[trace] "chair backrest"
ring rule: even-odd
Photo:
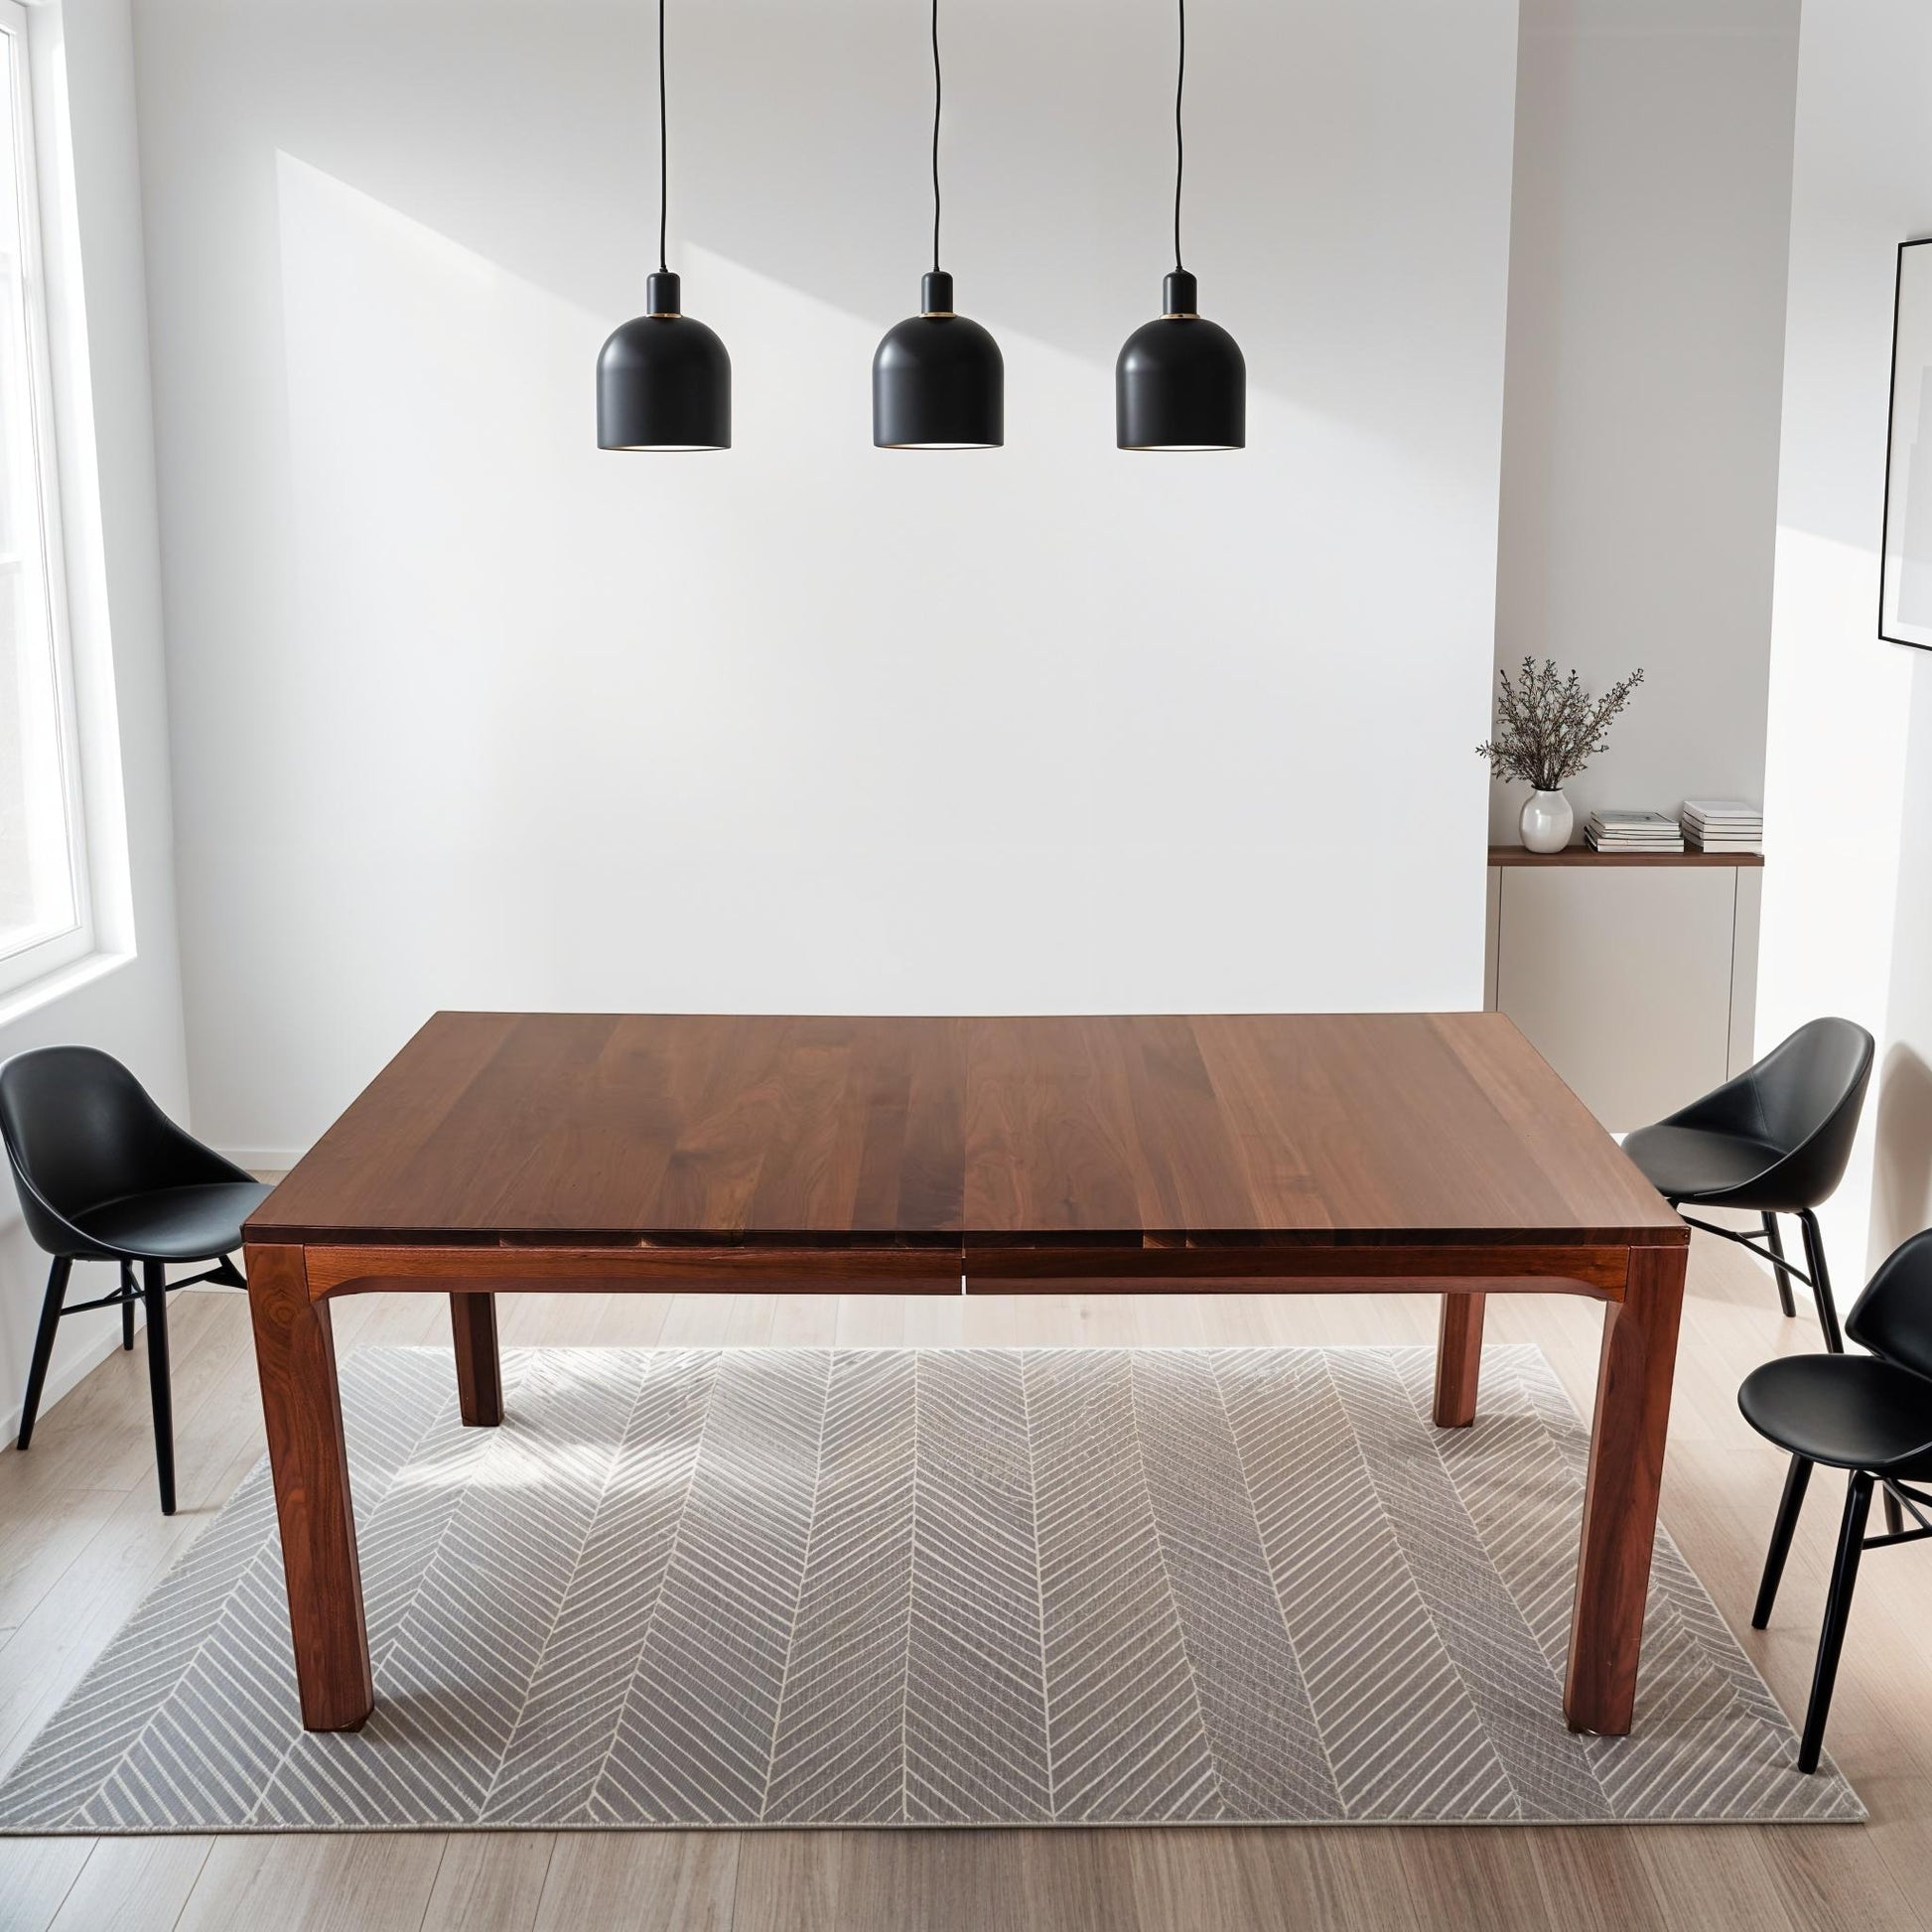
[[[1845,1324],[1848,1334],[1873,1353],[1932,1378],[1932,1229],[1910,1237],[1882,1263],[1853,1309]]]
[[[1749,1070],[1773,1143],[1790,1147],[1816,1135],[1851,1102],[1861,1097],[1874,1061],[1874,1041],[1867,1030],[1842,1018],[1822,1018],[1803,1025]],[[1857,1123],[1856,1103],[1846,1137],[1848,1148]]]
[[[155,1104],[129,1070],[105,1052],[87,1046],[64,1045],[28,1050],[0,1065],[0,1137],[15,1177],[27,1226],[37,1243],[51,1253],[76,1253],[91,1245],[71,1225],[72,1218],[97,1205],[135,1193],[234,1176],[240,1172],[185,1134]]]
[[[1752,1092],[1763,1140],[1788,1152],[1765,1181],[1774,1178],[1796,1205],[1815,1205],[1829,1197],[1842,1179],[1852,1152],[1874,1059],[1874,1042],[1868,1031],[1845,1019],[1821,1018],[1801,1027],[1742,1076]]]

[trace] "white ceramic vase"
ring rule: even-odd
[[[1575,822],[1573,809],[1562,789],[1533,791],[1522,807],[1520,822],[1522,842],[1529,851],[1545,854],[1558,852],[1568,846]]]

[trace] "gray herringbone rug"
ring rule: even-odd
[[[342,1373],[378,1707],[359,1735],[308,1735],[298,1727],[280,1558],[265,1467],[251,1475],[0,1785],[0,1829],[86,1832],[308,1828],[1859,1819],[1863,1807],[1836,1770],[1798,1776],[1788,1724],[1668,1538],[1659,1539],[1635,1733],[1622,1741],[1572,1736],[1559,1708],[1587,1437],[1539,1350],[1486,1350],[1480,1422],[1467,1432],[1432,1428],[1430,1350],[545,1350],[506,1356],[507,1423],[497,1432],[461,1429],[447,1354],[394,1348],[356,1353]]]

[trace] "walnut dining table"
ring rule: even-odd
[[[437,1013],[259,1207],[244,1229],[248,1288],[305,1727],[353,1730],[374,1706],[331,1316],[334,1298],[365,1289],[449,1294],[462,1421],[491,1427],[503,1419],[493,1298],[500,1291],[1002,1293],[1414,1291],[1442,1296],[1434,1420],[1450,1429],[1474,1419],[1485,1295],[1502,1291],[1582,1294],[1605,1305],[1563,1706],[1572,1728],[1611,1734],[1630,1729],[1690,1232],[1506,1017],[1481,1013],[1212,1017],[867,1018]]]

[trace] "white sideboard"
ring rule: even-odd
[[[1534,855],[1519,847],[1489,848],[1485,1006],[1507,1014],[1610,1131],[1621,1134],[1661,1117],[1748,1065],[1751,1060],[1762,859],[1754,855],[1602,855],[1578,846],[1554,855]]]

